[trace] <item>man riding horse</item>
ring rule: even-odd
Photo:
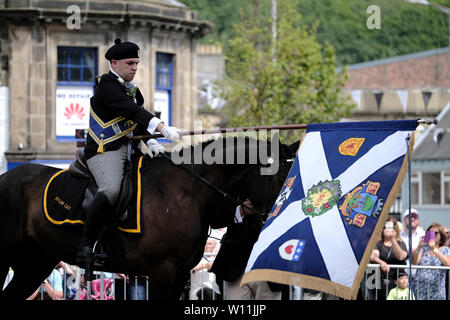
[[[126,137],[145,130],[152,134],[159,131],[168,141],[178,140],[180,136],[178,129],[167,125],[143,107],[144,99],[139,89],[132,81],[136,74],[139,61],[139,47],[131,42],[122,42],[117,38],[114,45],[106,52],[105,57],[110,63],[110,72],[101,76],[94,95],[91,99],[90,121],[88,134],[84,151],[84,156],[89,169],[97,184],[98,190],[88,211],[85,223],[82,232],[76,259],[78,263],[83,263],[90,252],[107,217],[104,215],[109,212],[113,212],[112,208],[118,200],[124,169],[125,162],[130,159],[131,142]],[[147,142],[150,156],[154,156],[166,150],[155,139],[151,139]]]

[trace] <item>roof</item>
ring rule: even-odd
[[[377,66],[390,64],[408,60],[422,58],[426,57],[445,53],[450,52],[450,47],[445,47],[443,48],[435,49],[408,54],[381,59],[361,63],[353,64],[348,66],[347,70],[354,70]]]
[[[428,127],[419,139],[414,150],[412,160],[441,160],[450,159],[450,103],[445,107],[437,117],[438,121],[438,124],[434,124]]]
[[[4,6],[7,7],[30,7],[34,6],[47,8],[58,7],[58,2],[61,3],[69,1],[67,0],[50,0],[52,1],[44,0],[34,0],[33,2],[26,0],[15,0],[4,3],[4,1],[0,1],[0,7]],[[95,0],[99,3],[104,2],[117,2],[125,4],[127,3],[136,3],[157,4],[161,5],[174,7],[187,8],[186,5],[176,0]],[[77,0],[75,1],[70,1],[74,4],[79,5],[83,4],[87,2],[86,0]]]
[[[132,25],[143,26],[147,25],[154,28],[163,28],[170,31],[187,32],[197,37],[201,37],[209,33],[213,26],[211,22],[197,20],[196,15],[185,5],[179,1],[175,0],[99,0],[92,1],[88,0],[20,0],[8,1],[0,0],[0,16],[2,20],[7,19],[20,24],[29,24],[34,21],[65,23],[68,16],[67,11],[68,6],[75,5],[79,7],[86,21],[102,24],[107,23],[115,24],[124,22]]]
[[[178,1],[174,0],[141,0],[139,1],[146,2],[152,2],[159,3],[165,5],[175,6],[180,7],[185,7],[187,6]]]

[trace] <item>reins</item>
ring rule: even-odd
[[[236,204],[244,207],[254,213],[262,216],[262,214],[253,208],[247,206],[232,196],[228,193],[225,192],[218,187],[214,184],[205,178],[199,175],[195,172],[193,162],[192,164],[192,169],[188,167],[183,164],[180,165],[183,169],[191,173],[192,176],[197,180],[201,182],[209,187],[219,194],[224,198],[230,200]],[[161,156],[171,161],[173,160],[166,154],[161,154]]]
[[[262,213],[253,208],[242,203],[245,201],[240,201],[228,193],[224,191],[213,183],[200,175],[195,171],[193,161],[192,162],[192,168],[180,163],[180,167],[189,172],[192,176],[192,177],[206,185],[222,196],[225,199],[227,199],[233,202],[237,205],[239,205],[247,209],[253,213],[263,217],[265,213]],[[172,159],[166,154],[161,154],[162,157],[172,162]],[[245,179],[248,181],[259,175],[256,174],[250,178]],[[283,159],[287,164],[293,159]],[[272,186],[272,179],[269,180],[271,185],[269,189],[270,190]],[[194,183],[194,188],[196,189],[196,185]],[[197,198],[197,205],[199,206],[198,200]],[[196,193],[195,195],[198,199],[198,197]],[[269,197],[266,197],[267,201]],[[253,167],[250,167],[249,170]],[[194,192],[197,192],[195,189]],[[272,176],[267,176],[270,177]]]

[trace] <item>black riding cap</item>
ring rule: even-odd
[[[133,58],[139,58],[139,47],[135,44],[131,42],[121,42],[121,40],[120,39],[116,39],[114,45],[110,48],[108,50],[105,54],[105,58],[111,62],[111,60],[119,60]]]

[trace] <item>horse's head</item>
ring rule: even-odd
[[[223,149],[215,148],[215,155],[217,162],[225,165],[227,178],[226,183],[221,186],[224,191],[240,202],[249,199],[258,213],[264,214],[268,214],[274,203],[279,193],[288,174],[299,143],[297,142],[290,146],[280,143],[278,135],[274,135],[270,140],[266,139],[259,140],[242,136],[217,140],[215,143],[223,145]]]
[[[241,175],[234,178],[235,179],[241,178],[236,193],[240,201],[247,199],[251,200],[257,212],[266,216],[270,211],[283,185],[292,165],[299,142],[289,145],[281,144],[278,140],[272,143],[278,143],[278,155],[272,155],[269,159],[269,163],[261,163],[250,165],[241,171]]]
[[[269,139],[256,139],[244,136],[221,138],[201,143],[189,148],[185,148],[176,153],[172,153],[172,162],[176,164],[183,164],[184,168],[190,170],[194,169],[197,174],[211,183],[216,190],[221,190],[227,195],[225,198],[218,191],[209,203],[214,207],[209,210],[231,212],[237,205],[236,201],[241,202],[247,199],[251,200],[256,211],[262,214],[267,214],[272,207],[289,171],[299,142],[289,146],[280,143],[278,134]],[[202,186],[201,182],[198,187]]]

